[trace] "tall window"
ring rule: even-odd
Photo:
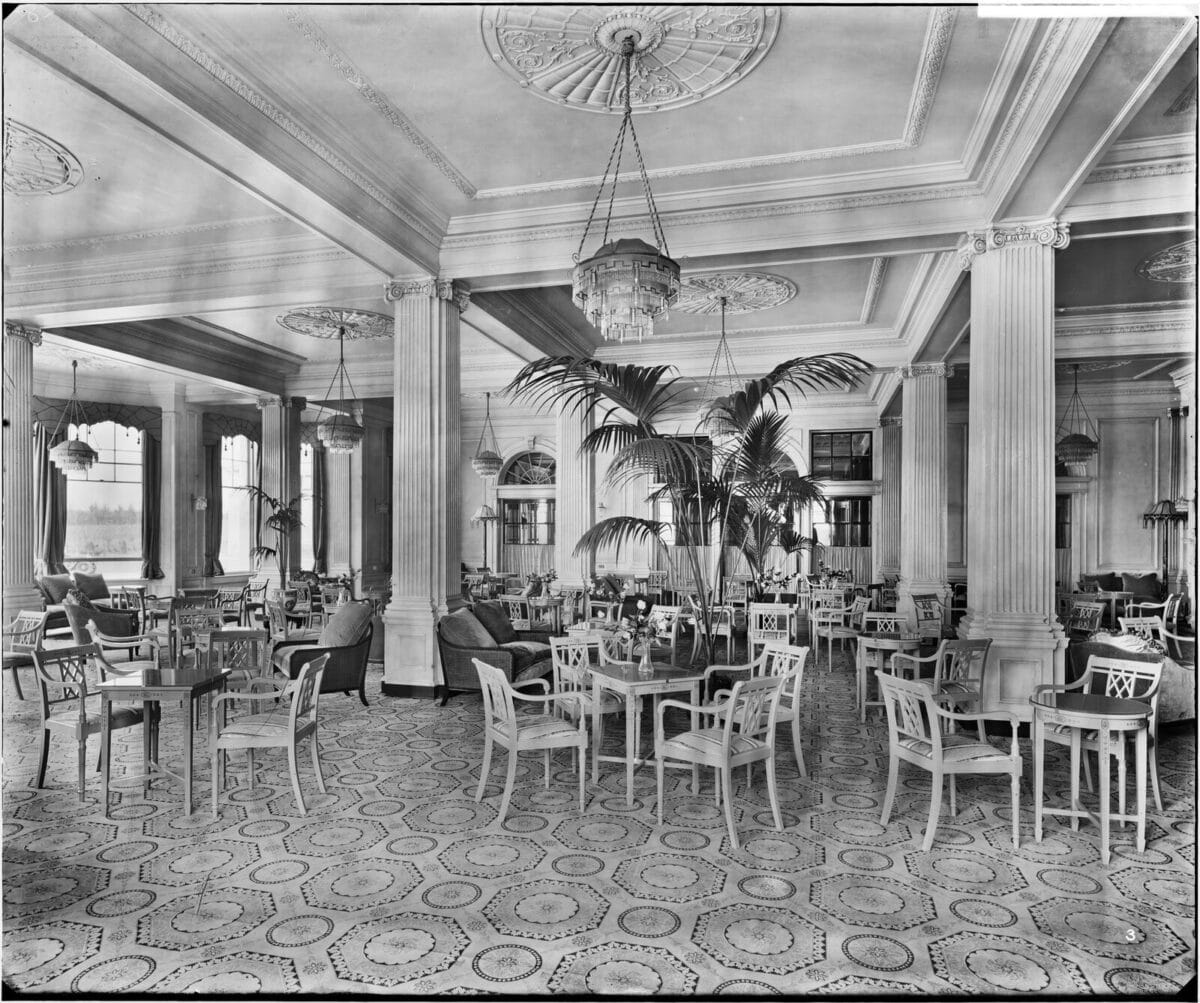
[[[1055,549],[1065,550],[1071,548],[1071,494],[1057,494],[1055,508]]]
[[[501,511],[501,542],[506,545],[552,545],[555,541],[555,509],[554,487],[556,480],[556,462],[551,455],[537,451],[529,451],[513,458],[502,473],[497,490]]]
[[[871,499],[867,497],[826,498],[827,522],[813,524],[820,544],[837,547],[871,547]]]
[[[107,421],[90,426],[87,438],[98,453],[98,460],[89,470],[68,472],[67,517],[64,558],[68,567],[119,577],[138,577],[141,562],[142,480],[141,440],[139,430]]]
[[[813,432],[811,439],[811,470],[814,477],[826,480],[870,480],[872,476],[872,433],[868,431],[848,432]]]
[[[257,445],[242,435],[222,437],[221,462],[222,517],[220,562],[226,573],[248,572],[252,566],[250,554],[253,537],[253,520],[257,511],[257,504],[243,488],[254,483]]]
[[[300,488],[302,528],[300,534],[300,565],[302,569],[311,569],[315,562],[311,528],[313,524],[313,473],[314,451],[312,446],[305,444],[301,446],[300,461]]]
[[[513,545],[538,544],[553,544],[555,540],[555,501],[551,499],[536,499],[532,500],[502,500],[502,509],[503,543]]]

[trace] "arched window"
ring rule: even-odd
[[[98,461],[87,471],[68,471],[67,513],[64,560],[68,567],[118,577],[136,577],[142,558],[142,465],[141,434],[138,430],[109,420],[89,425],[87,439],[98,452]]]
[[[511,460],[502,475],[500,483],[504,485],[534,485],[539,486],[554,485],[556,481],[556,462],[552,456],[538,451],[530,451],[518,455]]]

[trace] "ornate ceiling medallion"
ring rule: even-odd
[[[688,276],[683,280],[681,290],[673,308],[683,313],[698,314],[720,313],[722,297],[726,300],[725,309],[728,314],[747,313],[770,309],[788,302],[798,294],[794,283],[780,276],[754,272],[725,272]]]
[[[17,195],[51,195],[67,192],[79,185],[84,177],[83,169],[78,159],[62,145],[42,134],[12,119],[5,118],[4,123],[3,186],[6,193]]]
[[[1170,246],[1151,254],[1137,266],[1136,271],[1139,276],[1157,282],[1184,284],[1193,284],[1196,278],[1196,258],[1197,242],[1193,239]]]
[[[343,327],[346,340],[367,340],[393,337],[394,318],[378,312],[330,306],[309,306],[295,309],[276,318],[277,324],[287,330],[307,336],[325,339],[337,339],[340,331]]]
[[[745,5],[733,6],[510,6],[488,5],[481,14],[482,38],[492,60],[509,76],[544,99],[584,111],[623,113],[622,40],[635,37],[631,102],[634,110],[657,111],[689,105],[733,85],[760,62],[775,40],[779,19],[778,8]]]

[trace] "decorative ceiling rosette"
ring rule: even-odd
[[[726,314],[747,313],[770,309],[788,302],[797,295],[797,287],[789,280],[777,275],[755,272],[723,272],[688,276],[682,280],[680,294],[671,309],[684,313],[695,314],[711,314],[721,312],[721,298],[725,298]]]
[[[393,337],[394,318],[388,315],[371,311],[331,306],[309,306],[295,309],[276,318],[277,324],[287,330],[299,334],[322,339],[338,339],[340,329],[344,327],[346,340],[367,340]]]
[[[1136,269],[1138,275],[1151,281],[1178,284],[1193,284],[1196,278],[1196,258],[1197,242],[1193,239],[1176,244],[1155,252],[1140,262]]]
[[[12,119],[5,118],[4,123],[3,181],[4,192],[15,195],[49,195],[65,193],[79,185],[84,177],[83,167],[73,153],[54,140]]]
[[[621,46],[624,37],[636,37],[630,88],[633,110],[656,111],[686,106],[719,92],[737,82],[763,59],[777,35],[779,16],[778,8],[746,5],[728,6],[508,6],[488,5],[481,13],[482,37],[491,59],[508,75],[543,99],[581,110],[622,114],[624,99]]]

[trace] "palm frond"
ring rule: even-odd
[[[746,427],[754,415],[767,403],[778,406],[781,400],[790,406],[791,399],[787,391],[791,390],[803,397],[810,391],[849,390],[858,384],[873,368],[869,363],[850,353],[828,353],[822,355],[793,358],[779,364],[767,375],[747,382],[742,389],[714,401],[705,412],[704,421],[719,431],[735,433]]]
[[[644,544],[652,541],[664,547],[664,535],[670,528],[669,524],[655,520],[631,516],[613,516],[600,521],[591,527],[580,537],[573,551],[574,555],[593,554],[598,550],[611,547],[615,548],[615,556],[619,557],[620,549],[625,544]]]

